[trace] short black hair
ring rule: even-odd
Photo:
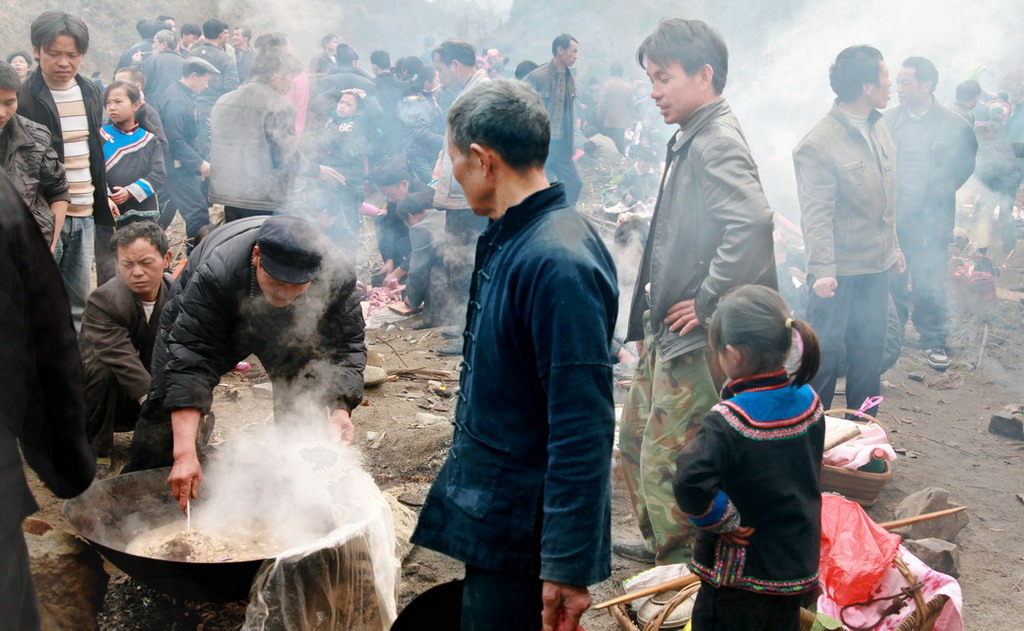
[[[469,154],[471,144],[476,143],[495,151],[509,167],[522,172],[531,167],[543,166],[547,158],[550,138],[550,120],[539,94],[532,87],[521,81],[500,79],[479,84],[461,96],[448,113],[449,135],[452,145],[463,154]]]
[[[926,58],[918,56],[912,56],[903,61],[902,66],[915,70],[915,78],[922,83],[928,81],[932,83],[931,91],[933,94],[938,83],[939,77],[938,72],[934,64]]]
[[[139,22],[136,27],[138,33],[143,41],[150,41],[154,37],[156,33],[162,30],[168,30],[168,26],[162,22],[148,19],[144,19]]]
[[[393,164],[387,164],[373,169],[369,174],[369,180],[378,187],[385,186],[392,186],[403,181],[412,181],[413,177],[405,166],[401,166]]]
[[[116,248],[127,247],[139,239],[144,239],[156,248],[162,257],[169,251],[169,240],[164,231],[157,223],[149,220],[142,220],[129,223],[117,229],[114,239]]]
[[[559,49],[563,49],[567,50],[572,42],[578,43],[578,39],[567,33],[562,33],[553,40],[551,47],[552,55],[557,55]]]
[[[211,40],[218,38],[224,31],[229,29],[228,24],[216,18],[212,18],[205,21],[202,26],[202,34],[206,39]]]
[[[176,21],[174,17],[166,15],[159,15],[156,17],[156,21],[163,23],[167,21],[167,20]]]
[[[141,91],[132,83],[121,81],[114,81],[106,87],[104,94],[104,104],[108,100],[112,91],[116,89],[123,89],[130,100],[133,104],[141,101]]]
[[[270,33],[263,33],[257,37],[253,47],[259,52],[265,52],[272,49],[281,48],[287,48],[289,40],[288,36],[284,33],[278,32],[272,32]]]
[[[378,50],[371,53],[370,60],[371,64],[385,70],[390,69],[391,65],[391,61],[389,53],[383,50]]]
[[[359,60],[359,55],[352,46],[346,43],[340,43],[335,54],[337,65],[350,65],[354,62]]]
[[[672,18],[662,20],[652,34],[647,37],[637,50],[636,58],[639,65],[645,69],[648,61],[663,66],[673,62],[681,65],[688,76],[693,76],[707,64],[713,70],[712,87],[718,95],[722,94],[726,85],[728,72],[728,49],[720,33],[701,20],[692,19]]]
[[[981,93],[981,88],[979,83],[974,80],[968,80],[959,84],[956,89],[955,99],[962,102],[968,102],[980,97]]]
[[[537,63],[530,60],[524,60],[518,64],[514,72],[514,75],[517,80],[521,80],[539,67]]]
[[[33,47],[41,50],[49,47],[60,36],[65,35],[70,37],[74,41],[79,53],[83,55],[87,52],[90,38],[88,27],[82,19],[62,11],[46,11],[38,16],[33,22],[30,28],[30,40]]]
[[[133,83],[137,83],[142,86],[142,89],[145,89],[147,78],[145,73],[137,67],[128,66],[120,68],[115,71],[114,76],[122,72],[127,74]]]
[[[9,65],[12,61],[18,57],[24,58],[30,67],[33,65],[33,56],[29,53],[22,51],[15,51],[7,56],[6,61]]]
[[[879,84],[881,68],[883,57],[880,51],[873,47],[865,45],[855,45],[847,48],[840,52],[829,71],[829,78],[831,87],[841,103],[850,103],[861,96],[864,83]]]
[[[444,41],[436,48],[432,51],[432,56],[437,56],[444,65],[449,65],[455,61],[459,62],[465,66],[474,67],[476,63],[476,52],[472,44],[460,39],[451,38]]]
[[[183,36],[198,36],[202,35],[202,31],[198,25],[192,23],[188,23],[183,25],[180,29],[180,34]]]
[[[331,40],[338,39],[336,35],[332,33],[327,33],[321,38],[320,45],[322,47],[326,46]]]
[[[250,27],[244,26],[236,26],[235,29],[241,31],[241,36],[247,40],[247,41],[251,39],[252,35],[252,31]]]
[[[397,206],[394,211],[395,219],[403,222],[411,215],[416,215],[434,207],[433,200],[434,194],[432,190],[410,194],[401,202]]]
[[[0,90],[4,90],[9,91],[16,92],[20,89],[21,82],[16,72],[9,63],[0,62]]]

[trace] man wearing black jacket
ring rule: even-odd
[[[102,142],[99,136],[103,112],[102,94],[96,86],[78,72],[89,44],[89,29],[80,18],[58,11],[48,11],[36,18],[31,27],[31,43],[39,65],[28,77],[19,92],[19,114],[48,128],[52,136],[52,145],[65,168],[70,186],[71,202],[55,253],[71,306],[72,318],[78,330],[90,285],[91,266],[95,255],[99,285],[114,276],[115,268],[114,254],[109,245],[114,223],[110,202],[106,196],[105,165]]]
[[[135,429],[127,471],[173,465],[169,480],[172,493],[183,510],[189,497],[198,497],[202,474],[197,451],[201,417],[210,411],[214,388],[222,376],[250,354],[258,355],[274,386],[276,416],[279,421],[299,402],[311,399],[332,412],[326,427],[335,439],[350,443],[355,439],[350,412],[361,402],[366,355],[363,320],[353,267],[310,222],[291,216],[259,216],[234,221],[212,232],[193,252],[176,282],[162,313],[152,360],[153,381]]]
[[[0,513],[0,611],[3,615],[2,627],[30,631],[41,627],[29,565],[29,560],[21,529],[22,521],[38,508],[26,480],[18,445],[28,464],[55,494],[65,499],[79,494],[88,487],[94,475],[94,458],[85,433],[84,378],[68,302],[61,288],[61,276],[30,214],[6,175],[0,173],[0,330],[5,331],[0,341],[0,404],[0,493],[5,507]]]
[[[218,74],[217,69],[204,60],[191,58],[183,64],[181,79],[166,89],[158,105],[169,147],[166,161],[167,177],[165,185],[170,201],[159,221],[166,228],[169,224],[176,209],[185,221],[190,252],[198,231],[209,222],[208,203],[201,184],[210,174],[210,165],[201,154],[199,116],[195,96],[204,90],[214,75]]]
[[[239,78],[235,61],[224,49],[227,41],[229,28],[227,24],[217,19],[210,19],[203,23],[203,39],[190,49],[189,58],[200,58],[214,66],[218,72],[210,81],[208,86],[196,97],[199,113],[200,145],[203,158],[208,158],[210,135],[209,119],[214,105],[219,98],[239,86]]]

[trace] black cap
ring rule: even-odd
[[[260,251],[260,266],[273,278],[281,282],[298,285],[312,281],[319,273],[324,252],[323,239],[317,228],[311,223],[301,218],[289,216],[271,216],[262,223],[258,234],[256,243]]]

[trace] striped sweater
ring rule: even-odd
[[[165,176],[164,155],[157,138],[137,124],[128,133],[110,123],[100,129],[107,175],[108,194],[113,194],[116,187],[125,188],[130,194],[129,200],[119,206],[120,215],[118,223],[131,219],[147,218],[155,220],[159,214],[156,192],[163,184]]]
[[[65,170],[70,189],[71,201],[67,214],[74,217],[87,217],[92,215],[94,199],[94,186],[90,173],[89,130],[88,118],[85,104],[80,86],[75,82],[70,88],[62,90],[50,89],[60,121],[60,128],[63,135]]]

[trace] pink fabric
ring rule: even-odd
[[[310,89],[309,76],[305,74],[300,74],[293,77],[291,89],[285,94],[285,98],[294,106],[296,113],[296,134],[301,138],[306,120],[310,94]]]
[[[960,586],[955,579],[931,569],[900,545],[898,554],[911,572],[923,586],[922,593],[925,603],[942,594],[949,598],[934,627],[934,631],[964,631],[962,615],[962,594]],[[845,611],[845,624],[861,627],[870,626],[878,620],[881,611],[890,605],[891,601],[886,600],[864,607],[851,607]],[[872,591],[871,598],[894,595],[907,586],[907,579],[894,567],[890,567]],[[913,599],[897,614],[890,616],[874,627],[874,631],[893,631],[916,610],[916,603]],[[817,603],[817,611],[840,620],[842,608],[826,596],[827,590],[824,590]]]
[[[384,213],[384,211],[379,208],[368,203],[364,202],[360,208],[360,215],[368,217],[373,217]]]
[[[888,442],[884,429],[876,423],[869,423],[861,426],[861,436],[850,440],[824,453],[823,458],[824,463],[830,465],[852,470],[856,470],[870,461],[873,450],[879,448],[884,452],[886,461],[893,462],[896,458],[896,453]]]

